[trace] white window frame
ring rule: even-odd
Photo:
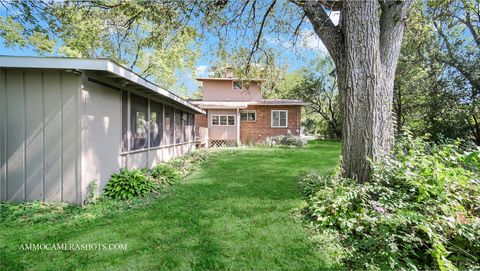
[[[211,115],[210,120],[210,125],[213,126],[236,126],[236,115],[232,115],[218,114],[213,114],[215,115]],[[226,117],[227,121],[227,123],[226,125],[222,125],[220,119],[222,117]],[[228,123],[228,117],[233,117],[234,121],[234,123],[230,125]],[[213,117],[216,116],[218,117],[218,124],[213,124]]]
[[[256,114],[256,110],[240,110],[240,121],[243,122],[255,122],[257,121]],[[251,121],[252,120],[248,120],[248,113],[252,113],[253,112],[255,116],[255,120]],[[243,113],[247,113],[247,120],[242,121],[241,118],[241,114]]]
[[[271,110],[271,127],[274,128],[288,128],[288,110]],[[286,114],[286,121],[285,126],[274,126],[273,122],[274,120],[273,118],[274,112],[285,112]],[[279,120],[279,125],[280,123],[280,118]]]

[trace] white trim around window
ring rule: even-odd
[[[211,115],[210,120],[210,125],[213,126],[235,126],[236,124],[236,116],[234,115]]]
[[[274,128],[287,128],[288,126],[288,110],[271,110],[271,127]],[[276,115],[279,117],[274,117],[274,115]],[[283,123],[284,121],[284,125],[282,125]]]

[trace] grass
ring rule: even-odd
[[[332,170],[338,160],[340,145],[334,142],[316,141],[301,149],[244,149],[216,151],[207,163],[162,197],[149,200],[134,200],[127,203],[112,201],[101,202],[90,207],[67,207],[59,210],[59,214],[40,214],[37,220],[31,218],[10,220],[0,223],[0,270],[23,270],[27,269],[44,270],[114,270],[118,269],[147,270],[313,270],[339,268],[330,249],[309,238],[309,232],[295,215],[304,204],[297,187],[297,177],[303,170],[316,169],[326,172]],[[101,250],[55,251],[22,251],[19,246],[28,243],[46,243],[101,244],[126,243],[129,249],[110,251]]]

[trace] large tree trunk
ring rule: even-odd
[[[393,99],[393,85],[407,11],[411,1],[365,1],[347,0],[342,2],[341,11],[341,25],[335,26],[328,20],[328,16],[319,2],[304,2],[302,7],[313,26],[317,35],[321,38],[335,62],[341,99],[342,126],[342,162],[343,176],[356,179],[362,182],[369,180],[371,171],[370,162],[390,152],[394,140],[392,107]]]

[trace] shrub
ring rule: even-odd
[[[147,175],[146,175],[144,170],[138,169],[129,169],[125,168],[120,170],[120,172],[112,174],[109,181],[104,189],[104,196],[115,199],[129,199],[133,197],[140,196],[145,196],[158,188],[156,184],[152,182],[151,178]]]
[[[303,193],[307,202],[305,213],[321,230],[328,231],[334,230],[342,237],[341,243],[352,252],[350,257],[346,257],[347,264],[353,269],[432,269],[449,270],[458,268],[463,269],[480,269],[480,210],[479,206],[480,196],[479,150],[466,151],[458,144],[437,146],[428,143],[422,139],[413,139],[408,136],[397,144],[393,156],[384,158],[374,164],[371,181],[363,184],[334,175],[324,176],[311,172],[303,176],[300,181]]]
[[[184,155],[180,157],[174,159],[168,162],[169,165],[180,173],[181,176],[185,176],[191,172],[194,168],[206,162],[208,157],[207,152],[202,150],[198,150]]]
[[[179,172],[171,166],[167,164],[159,164],[149,170],[149,174],[156,183],[160,185],[170,185],[180,181],[181,177]]]
[[[305,144],[304,143],[299,136],[295,136],[291,134],[287,134],[289,135],[281,135],[267,138],[265,142],[266,145],[271,147],[277,145],[288,147],[301,147]]]

